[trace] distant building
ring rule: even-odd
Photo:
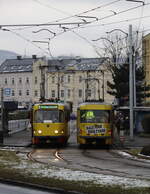
[[[107,92],[108,88],[107,83],[108,80],[111,81],[112,77],[110,73],[106,68],[106,66],[107,58],[77,58],[79,59],[72,58],[74,59],[50,60],[48,61],[48,65],[46,81],[46,97],[49,98],[58,98],[61,100],[69,101],[73,103],[73,108],[75,112],[77,108],[80,103],[86,100],[94,100],[92,99],[98,100],[100,99],[105,101],[109,103],[113,103],[114,97],[109,95]]]
[[[5,89],[4,100],[13,100],[18,101],[20,105],[22,105],[37,102],[42,98],[51,99],[59,99],[63,101],[69,101],[73,103],[73,110],[76,111],[78,105],[82,102],[86,100],[98,100],[100,99],[112,104],[114,97],[109,95],[107,92],[108,89],[107,82],[112,80],[112,76],[106,67],[107,62],[107,58],[79,58],[55,59],[47,60],[44,58],[37,58],[34,54],[31,58],[23,58],[19,56],[15,59],[9,59],[4,62],[0,67],[0,87]]]
[[[19,105],[26,105],[33,101],[34,100],[33,87],[33,72],[33,66],[37,65],[36,64],[36,63],[40,63],[44,60],[41,58],[36,58],[36,55],[33,55],[32,58],[22,58],[21,56],[17,56],[17,58],[15,59],[8,59],[3,62],[0,67],[0,88],[3,88],[4,90],[4,100],[14,100],[19,102]],[[9,94],[8,92],[9,90]]]

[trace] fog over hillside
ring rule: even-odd
[[[16,53],[11,51],[4,50],[0,50],[0,64],[6,60],[6,59],[15,58],[16,58],[17,55],[20,55]]]

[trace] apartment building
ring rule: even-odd
[[[107,80],[112,80],[111,74],[106,67],[106,58],[84,58],[62,59],[56,59],[46,60],[46,58],[37,58],[34,54],[31,58],[23,58],[19,56],[15,59],[7,59],[0,67],[0,87],[4,89],[4,100],[13,100],[18,101],[20,105],[30,104],[31,103],[38,102],[41,98],[52,99],[58,98],[63,101],[69,101],[73,103],[73,110],[76,111],[78,105],[82,102],[86,100],[97,100],[101,99],[109,103],[113,103],[114,97],[107,94]]]
[[[114,97],[109,95],[107,92],[108,88],[107,87],[107,81],[112,79],[110,72],[107,70],[106,65],[106,58],[81,58],[79,59],[75,59],[49,60],[48,63],[48,67],[46,76],[46,97],[49,98],[59,98],[60,100],[69,101],[73,103],[73,108],[75,112],[77,108],[80,103],[86,100],[98,100],[100,99],[105,101],[109,103],[113,103]]]
[[[17,56],[17,58],[15,59],[8,59],[3,62],[0,67],[0,88],[3,88],[4,94],[4,99],[5,101],[9,100],[12,101],[18,101],[19,103],[19,105],[28,105],[28,104],[33,102],[35,96],[33,88],[33,67],[34,67],[38,66],[35,64],[40,64],[44,61],[43,60],[42,58],[37,58],[36,55],[33,55],[32,58],[22,58],[21,56]]]

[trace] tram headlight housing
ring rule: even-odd
[[[36,131],[40,134],[42,133],[42,130],[40,130]]]
[[[54,133],[57,134],[58,134],[58,130],[55,130]]]

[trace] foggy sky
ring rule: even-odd
[[[75,55],[87,57],[97,57],[95,51],[91,45],[92,44],[91,40],[101,37],[106,37],[106,32],[116,28],[119,28],[127,32],[129,24],[133,24],[133,29],[138,29],[139,31],[145,29],[150,29],[149,18],[142,20],[138,20],[114,24],[110,23],[123,20],[127,20],[133,18],[146,16],[150,15],[149,10],[150,6],[144,6],[140,8],[127,12],[120,14],[113,15],[114,12],[118,13],[126,9],[140,5],[140,3],[126,2],[128,1],[123,0],[106,7],[102,6],[114,0],[75,0],[77,1],[71,0],[0,0],[0,11],[1,15],[0,20],[0,25],[15,24],[25,24],[55,22],[57,20],[81,13],[87,10],[100,6],[104,8],[102,8],[92,12],[87,13],[86,16],[93,16],[99,18],[103,18],[108,16],[112,14],[112,17],[95,22],[90,26],[96,25],[98,26],[92,27],[80,28],[73,30],[80,35],[78,37],[74,32],[70,31],[57,36],[50,41],[50,50],[53,56],[64,55]],[[36,43],[36,47],[32,43],[32,41],[46,41],[54,36],[48,32],[44,31],[38,33],[34,33],[31,31],[36,31],[43,28],[46,28],[58,34],[63,31],[63,29],[55,26],[43,27],[22,28],[24,27],[16,28],[13,27],[8,29],[20,35],[13,34],[15,33],[0,30],[0,49],[13,51],[23,55],[29,55],[36,54],[41,56],[46,54],[48,57],[47,51],[48,45]],[[73,17],[60,22],[81,22],[82,20],[77,17]],[[145,3],[150,3],[150,0],[145,0]],[[47,52],[44,52],[37,47],[40,47]],[[101,47],[101,42],[97,44]],[[91,21],[91,19],[86,19],[87,21]],[[109,23],[111,25],[105,25]],[[145,32],[149,34],[149,31]]]

